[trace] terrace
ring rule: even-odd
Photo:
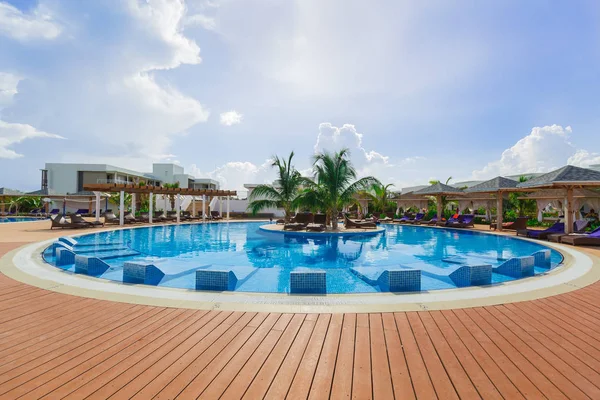
[[[598,398],[600,394],[600,337],[598,333],[600,310],[597,306],[600,295],[600,249],[585,248],[580,250],[595,262],[587,279],[565,284],[526,302],[517,296],[511,301],[470,308],[459,307],[451,308],[440,307],[409,312],[320,313],[219,310],[218,304],[204,310],[96,299],[85,294],[69,292],[65,285],[34,286],[18,281],[24,277],[11,273],[12,260],[17,249],[30,243],[60,236],[38,222],[0,226],[0,289],[0,330],[0,393],[3,398],[84,398],[132,397],[269,398],[517,398],[530,397],[563,398]],[[487,225],[474,228],[488,231]]]

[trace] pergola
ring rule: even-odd
[[[399,195],[400,197],[392,199],[397,205],[396,214],[399,214],[399,210],[401,207],[406,210],[407,209],[413,207],[420,209],[427,207],[428,200],[420,195],[415,195],[414,192],[407,192],[409,193]]]
[[[9,194],[7,193],[0,194],[0,214],[4,214],[6,211],[6,200],[17,197],[42,197],[45,199],[50,199],[56,201],[63,202],[63,209],[68,201],[79,203],[87,202],[90,211],[94,196],[87,194],[76,193],[70,194],[58,194],[54,193],[50,194],[46,191],[39,190],[34,192],[22,193],[18,192]],[[46,203],[45,208],[48,212],[48,203]]]
[[[511,192],[523,191],[523,189],[518,189],[517,187],[519,183],[514,180],[499,176],[489,180],[470,187],[465,190],[465,192],[473,194],[495,194],[496,199],[497,219],[497,230],[502,230],[503,216],[503,198],[506,193]]]
[[[167,188],[160,186],[144,186],[133,184],[121,184],[116,183],[112,184],[88,184],[84,185],[84,190],[93,191],[96,197],[96,220],[99,221],[100,199],[101,192],[116,193],[120,193],[120,225],[124,225],[124,194],[128,193],[132,195],[132,210],[135,214],[135,194],[148,194],[149,198],[149,222],[152,223],[153,213],[153,197],[155,194],[168,195],[175,195],[176,214],[177,222],[180,222],[181,203],[180,196],[202,196],[203,206],[204,211],[206,208],[206,196],[215,197],[226,197],[227,203],[227,219],[229,219],[229,204],[230,196],[238,195],[236,191],[228,190],[201,189],[183,188]],[[192,202],[193,214],[195,214],[195,200]],[[203,221],[206,217],[206,213],[203,211]]]
[[[555,208],[562,208],[562,203],[567,196],[567,192],[566,189],[543,189],[518,198],[522,200],[534,200],[537,202],[538,214],[538,220],[541,220],[542,211],[546,206],[550,204]],[[576,214],[583,205],[587,205],[591,208],[596,209],[600,209],[600,192],[588,189],[581,188],[573,190],[573,208]]]
[[[593,170],[569,165],[521,183],[517,185],[521,190],[542,189],[562,189],[566,192],[563,204],[565,219],[565,233],[573,233],[574,211],[574,193],[575,189],[600,187],[600,172]]]
[[[490,211],[493,207],[496,199],[492,194],[486,193],[466,193],[463,195],[455,197],[449,196],[449,201],[453,201],[459,203],[459,209],[463,210],[466,208],[471,208],[475,210],[479,208],[485,208],[488,220],[490,216]]]
[[[436,197],[437,220],[439,223],[442,219],[442,196],[460,196],[465,193],[461,190],[438,182],[434,184],[414,192],[412,193],[417,196],[421,196]]]

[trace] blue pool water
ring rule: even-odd
[[[541,244],[501,236],[484,234],[467,230],[434,229],[425,227],[396,225],[383,225],[386,231],[374,236],[330,237],[306,237],[266,232],[258,228],[264,223],[220,223],[210,224],[166,225],[95,233],[77,237],[75,253],[99,257],[109,264],[111,268],[98,277],[123,282],[123,264],[127,261],[149,261],[166,274],[157,285],[195,290],[195,271],[200,268],[233,270],[239,278],[235,291],[250,292],[289,292],[289,274],[296,266],[326,270],[327,293],[343,293],[376,292],[381,290],[377,284],[354,273],[349,269],[358,267],[363,271],[372,271],[401,266],[422,270],[421,290],[429,290],[455,288],[453,281],[446,276],[447,272],[457,268],[457,264],[448,261],[449,257],[460,256],[466,264],[489,264],[496,266],[513,257],[526,256],[547,248]],[[494,272],[491,283],[500,283],[515,279]],[[563,260],[559,252],[551,251],[552,268]],[[50,250],[45,250],[44,257],[50,264],[54,261]],[[548,269],[535,266],[535,274],[546,273]],[[74,264],[59,267],[73,273]]]
[[[27,222],[40,221],[45,219],[46,218],[28,217],[0,217],[0,223],[4,223],[23,222]]]

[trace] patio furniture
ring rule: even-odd
[[[309,231],[317,232],[321,232],[325,231],[325,225],[323,224],[311,223],[306,226],[306,230]]]
[[[574,222],[574,231],[573,233],[579,234],[584,233],[587,228],[589,224],[589,220],[581,219],[583,220],[578,220]],[[548,235],[547,239],[552,242],[560,243],[560,237],[568,235],[563,232],[561,233],[556,233]]]
[[[561,243],[568,244],[576,246],[580,245],[589,246],[600,246],[600,227],[593,231],[588,234],[571,234],[563,236],[559,239]]]
[[[63,229],[67,228],[72,229],[84,228],[89,227],[89,225],[81,223],[68,221],[63,214],[59,213],[54,216],[54,218],[51,218],[51,230],[55,228],[59,228]]]
[[[502,229],[505,230],[513,230],[517,231],[522,230],[526,230],[527,228],[527,222],[529,219],[529,217],[519,217],[513,222],[507,222],[502,224]],[[496,228],[496,223],[493,219],[490,223],[490,229],[495,230]]]
[[[408,221],[407,222],[407,223],[414,224],[420,224],[423,219],[425,215],[424,213],[417,213],[414,218]]]
[[[532,229],[518,230],[517,235],[523,234],[529,238],[542,239],[547,239],[548,235],[556,233],[564,232],[565,227],[563,222],[559,222],[544,230],[530,230]]]
[[[222,218],[218,211],[211,211],[210,215],[211,219],[216,220],[221,220]]]
[[[375,222],[359,222],[353,221],[348,218],[348,216],[345,216],[344,221],[344,225],[346,229],[376,229],[377,226]]]
[[[402,217],[398,219],[394,219],[393,222],[401,223],[405,223],[409,221],[413,218],[413,214],[406,212],[408,213],[404,213],[403,217]]]
[[[71,214],[69,217],[71,221],[71,223],[79,223],[84,224],[90,227],[104,226],[104,223],[97,221],[89,222],[91,221],[86,221],[81,215],[75,214]]]
[[[474,222],[475,216],[471,214],[466,214],[464,215],[460,215],[456,221],[449,222],[445,225],[449,227],[463,228],[472,227],[474,226]]]

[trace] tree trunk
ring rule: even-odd
[[[332,215],[331,216],[332,228],[335,232],[338,228],[338,217],[337,219],[338,213],[337,208],[334,208],[331,212]]]

